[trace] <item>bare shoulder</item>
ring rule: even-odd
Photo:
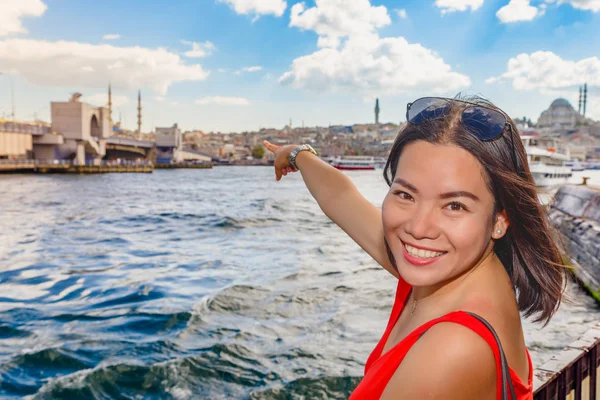
[[[413,345],[388,383],[380,400],[405,399],[494,399],[496,388],[496,368],[494,356],[492,350],[486,341],[477,334],[468,328],[459,324],[450,322],[442,322],[433,326]]]

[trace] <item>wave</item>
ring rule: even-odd
[[[250,394],[250,399],[255,400],[287,400],[296,399],[300,400],[309,399],[347,399],[363,377],[355,377],[349,376],[347,377],[321,377],[309,378],[311,377],[300,378],[287,383],[281,387],[255,391]]]
[[[24,330],[23,330],[6,325],[0,325],[0,339],[19,338],[26,337],[31,335],[31,333]]]
[[[0,367],[0,394],[7,395],[21,396],[35,393],[37,390],[41,381],[55,377],[72,373],[82,369],[86,369],[92,366],[97,362],[80,352],[74,352],[66,349],[58,348],[51,348],[32,353],[19,355]]]
[[[254,388],[267,386],[280,379],[258,360],[257,354],[239,344],[216,344],[207,348],[199,349],[197,355],[171,359],[161,362],[147,365],[140,363],[126,363],[104,364],[48,380],[30,399],[78,399],[97,398],[106,399],[139,398],[149,399],[178,398],[224,399],[247,398],[248,393]]]

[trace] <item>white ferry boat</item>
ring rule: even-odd
[[[375,168],[380,169],[384,169],[387,162],[387,158],[383,157],[375,157]]]
[[[331,165],[340,170],[375,170],[375,161],[374,157],[370,156],[344,156],[336,158],[330,162]]]
[[[543,187],[567,184],[572,175],[572,170],[569,166],[565,165],[570,159],[569,148],[559,140],[554,138],[546,138],[535,135],[523,135],[521,138],[523,142],[527,156],[528,163],[536,185]]]

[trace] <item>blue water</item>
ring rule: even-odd
[[[394,297],[395,279],[380,267],[323,214],[296,173],[276,183],[271,167],[216,167],[211,170],[158,170],[152,174],[66,175],[0,175],[0,397],[46,399],[164,399],[329,399],[346,398],[361,378],[365,361],[385,328]],[[556,351],[574,340],[600,318],[600,309],[574,285],[569,287],[577,304],[565,304],[547,328],[525,322],[526,338],[535,366],[548,359]],[[379,206],[387,189],[379,170],[347,172],[363,194]]]

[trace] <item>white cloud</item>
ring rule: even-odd
[[[385,6],[372,7],[369,0],[356,0],[352,1],[342,0],[315,0],[316,6],[307,9],[304,3],[297,3],[291,8],[290,26],[297,27],[306,30],[314,30],[319,36],[318,47],[338,47],[341,39],[355,35],[368,34],[383,26],[390,24],[391,20]]]
[[[105,87],[109,81],[117,88],[134,89],[149,87],[159,94],[164,94],[172,83],[183,81],[198,81],[206,79],[209,73],[198,64],[188,65],[183,63],[179,55],[162,48],[152,49],[137,46],[133,47],[118,47],[106,44],[99,45],[76,42],[60,41],[56,42],[21,39],[7,39],[0,42],[0,63],[6,71],[15,71],[33,84],[74,87]],[[88,71],[93,68],[94,74]]]
[[[81,100],[82,102],[102,107],[108,107],[108,93],[97,93],[92,95],[84,95]],[[112,104],[113,110],[122,106],[127,105],[132,103],[132,101],[129,97],[125,96],[112,94]]]
[[[201,105],[208,105],[212,104],[221,105],[243,105],[241,106],[249,105],[249,101],[247,99],[240,97],[235,97],[213,96],[208,96],[196,100],[196,104]]]
[[[530,5],[530,0],[511,0],[508,4],[499,9],[495,15],[504,23],[510,23],[522,21],[531,21],[537,16],[543,15],[543,9],[538,9],[537,7]]]
[[[574,8],[596,12],[600,12],[600,0],[559,0],[559,4],[563,3],[567,3],[571,4]]]
[[[26,29],[23,28],[21,19],[28,16],[35,17],[40,17],[46,11],[47,7],[41,0],[0,0],[0,37],[18,33],[27,33]]]
[[[410,44],[404,37],[382,38],[376,33],[377,28],[387,25],[391,22],[385,6],[372,7],[369,0],[358,0],[351,2],[344,0],[316,0],[316,6],[307,10],[302,2],[291,7],[290,26],[313,30],[319,35],[318,44],[321,49],[311,54],[297,58],[292,62],[291,70],[280,76],[279,83],[289,86],[317,92],[329,91],[338,92],[352,92],[368,97],[386,94],[390,95],[411,91],[426,91],[436,93],[447,93],[470,85],[470,78],[455,71],[435,52],[418,44]]]
[[[262,70],[263,68],[260,66],[251,66],[249,67],[244,67],[236,71],[235,72],[236,75],[240,75],[245,72],[257,72]]]
[[[508,61],[507,71],[497,77],[488,78],[485,82],[490,84],[503,80],[511,80],[514,88],[520,90],[538,90],[546,94],[551,94],[556,91],[571,88],[575,88],[585,82],[590,86],[600,87],[600,59],[596,57],[591,57],[577,61],[564,60],[554,53],[547,51],[539,51],[529,54],[520,54]]]
[[[394,10],[398,16],[399,17],[402,19],[407,19],[408,16],[406,10],[404,9],[394,9]]]
[[[153,99],[158,102],[163,102],[165,101],[165,97],[161,96],[154,96]]]
[[[590,98],[588,95],[586,110],[586,117],[591,118],[597,121],[600,121],[600,98],[598,97],[594,97]],[[574,95],[574,105],[576,100]]]
[[[106,40],[115,40],[120,39],[121,35],[119,34],[105,34],[104,36],[103,34],[103,39]]]
[[[386,94],[395,94],[411,91],[439,93],[451,92],[471,85],[469,77],[453,71],[438,54],[418,44],[410,44],[404,37],[388,38],[381,38],[376,34],[351,36],[340,49],[326,48],[294,60],[291,70],[283,74],[278,80],[282,84],[313,91],[347,91],[354,92],[367,96]]]
[[[272,14],[279,17],[282,16],[287,6],[286,0],[217,0],[218,2],[228,4],[236,13],[245,15],[252,14],[256,16]]]
[[[442,14],[459,11],[461,12],[465,11],[470,7],[472,12],[480,8],[483,4],[484,0],[436,0],[435,4],[437,7],[442,9]]]
[[[185,56],[189,58],[202,58],[210,55],[216,50],[216,46],[212,42],[208,41],[201,43],[194,42],[183,40],[181,40],[182,45],[183,44],[192,46],[192,49],[184,53]]]

